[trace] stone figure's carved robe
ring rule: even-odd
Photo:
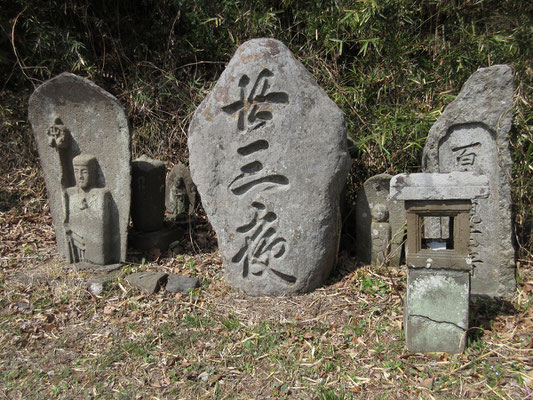
[[[110,257],[111,253],[109,248],[111,241],[109,237],[110,233],[109,225],[110,223],[112,199],[110,191],[104,188],[94,188],[87,192],[83,192],[76,187],[72,187],[67,189],[65,193],[65,212],[66,210],[65,226],[70,262],[78,262],[83,261],[90,262],[95,264],[104,265],[111,263]]]
[[[387,257],[389,253],[389,248],[391,237],[391,230],[390,223],[386,222],[379,222],[373,221],[371,224],[371,237],[372,241],[371,258],[371,265],[378,265],[384,262]]]

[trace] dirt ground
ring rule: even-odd
[[[70,271],[56,252],[53,226],[39,172],[29,169],[1,174],[0,223],[2,241],[0,248],[0,398],[13,399],[57,398],[62,399],[102,398],[107,399],[191,399],[195,398],[248,399],[288,398],[307,399],[384,398],[412,399],[425,398],[533,399],[533,273],[531,260],[518,260],[519,285],[513,299],[472,301],[468,343],[464,354],[451,355],[443,353],[413,354],[406,350],[402,325],[406,268],[373,268],[356,264],[347,251],[341,252],[337,268],[324,287],[306,295],[274,298],[247,296],[225,285],[222,262],[216,247],[216,239],[205,219],[193,227],[172,251],[146,254],[130,251],[128,263],[99,296],[92,295],[86,288],[86,275]],[[202,286],[188,294],[172,294],[164,290],[154,295],[143,294],[123,280],[130,272],[152,270],[198,277]]]

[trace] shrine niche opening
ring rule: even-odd
[[[469,257],[469,238],[470,234],[469,213],[472,206],[470,201],[466,200],[416,200],[406,201],[407,221],[407,244],[408,248],[406,261],[408,265],[421,268],[429,268],[469,269],[471,263]],[[438,234],[428,237],[426,225],[431,222],[439,224]]]

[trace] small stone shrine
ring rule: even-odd
[[[198,189],[205,211],[216,232],[224,262],[227,283],[252,295],[286,295],[310,291],[323,283],[335,265],[341,225],[339,200],[350,164],[342,113],[285,45],[275,39],[253,39],[239,47],[214,88],[198,108],[190,124],[189,141],[191,175]]]
[[[158,249],[163,251],[167,249],[170,243],[178,239],[179,233],[176,229],[169,229],[165,227],[165,187],[166,167],[163,161],[155,160],[143,155],[132,162],[132,199],[131,214],[133,227],[129,233],[129,242],[132,247],[142,250]]]
[[[507,297],[513,295],[516,287],[515,268],[515,252],[512,237],[511,192],[510,180],[512,169],[512,163],[509,147],[509,134],[513,117],[513,73],[508,65],[496,65],[491,67],[479,69],[467,81],[456,98],[446,109],[430,130],[423,154],[423,167],[426,172],[438,172],[467,171],[483,173],[489,179],[490,196],[473,201],[470,219],[471,223],[470,247],[473,260],[472,281],[472,294],[496,297]],[[439,234],[438,226],[435,232]]]
[[[179,222],[188,222],[194,216],[197,199],[197,194],[196,187],[193,182],[188,167],[181,163],[177,163],[170,171],[167,175],[166,181],[165,202],[166,210],[170,218]]]
[[[357,259],[362,263],[374,265],[381,265],[384,261],[390,266],[401,266],[402,251],[405,234],[405,212],[403,201],[389,199],[389,186],[392,176],[388,174],[378,174],[368,179],[357,192],[356,217],[356,229]],[[373,214],[383,215],[383,221],[377,221]],[[379,206],[379,212],[374,212],[375,206]]]
[[[410,352],[437,352],[459,353],[464,350],[469,322],[470,275],[472,267],[472,260],[469,248],[470,226],[470,214],[473,202],[490,196],[489,181],[485,176],[469,172],[401,174],[392,178],[390,189],[390,195],[392,199],[404,200],[407,213],[407,240],[406,261],[408,268],[406,301],[404,303],[404,326],[407,346]],[[424,225],[429,218],[447,219],[448,232],[445,238],[427,238]]]
[[[48,193],[52,218],[54,222],[58,251],[71,263],[85,262],[100,265],[106,265],[125,261],[127,233],[130,207],[130,135],[127,118],[117,99],[88,80],[69,73],[63,73],[38,87],[29,99],[29,118],[37,145]]]

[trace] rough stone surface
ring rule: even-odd
[[[186,220],[194,215],[197,199],[197,190],[192,180],[189,169],[186,165],[179,163],[170,170],[167,176],[166,181],[165,203],[166,209],[172,219],[181,220]]]
[[[147,232],[163,229],[165,208],[165,185],[166,169],[164,161],[155,160],[143,155],[132,162],[132,192],[131,213],[133,228],[138,231]]]
[[[57,239],[58,251],[71,262],[86,261],[98,264],[112,264],[125,260],[126,253],[127,227],[129,221],[130,201],[130,136],[127,119],[117,99],[88,80],[69,73],[65,73],[44,83],[35,90],[29,101],[29,118],[35,137],[46,184]],[[74,158],[81,155],[79,166],[74,165]]]
[[[93,276],[87,278],[86,283],[87,288],[93,295],[98,296],[102,295],[109,287],[111,283],[118,275],[118,271],[114,271],[106,274],[101,274]]]
[[[158,292],[161,287],[167,280],[168,274],[161,272],[148,271],[131,274],[125,278],[128,283],[133,286],[144,291],[145,292],[151,294]]]
[[[82,272],[105,273],[109,273],[120,270],[122,268],[122,264],[116,263],[118,264],[100,265],[96,265],[91,263],[83,262],[78,262],[78,263],[66,265],[68,269],[69,268],[76,272]]]
[[[433,270],[429,269],[418,269],[408,268],[407,294],[404,309],[404,325],[407,346],[410,352],[436,352],[461,353],[464,349],[469,320],[469,309],[470,279],[468,271]]]
[[[389,266],[397,266],[401,265],[402,250],[405,234],[405,230],[406,216],[403,202],[396,199],[389,199],[389,186],[392,176],[388,174],[379,174],[368,179],[361,188],[357,191],[356,220],[356,231],[357,257],[359,261],[368,264],[374,264],[372,261],[372,251],[374,238],[372,234],[372,211],[375,206],[379,204],[386,206],[389,215],[388,222],[390,225],[390,234],[387,234],[390,240],[389,253]],[[379,235],[379,239],[385,239],[383,235]]]
[[[166,290],[172,293],[182,292],[183,293],[187,293],[192,290],[200,286],[199,280],[197,278],[187,277],[175,274],[169,274],[166,286]]]
[[[252,295],[283,295],[309,291],[321,285],[327,277],[335,263],[340,229],[339,197],[350,165],[343,115],[303,66],[281,42],[271,39],[254,39],[240,46],[214,88],[198,108],[191,122],[189,132],[190,168],[205,210],[216,232],[224,262],[227,283]]]
[[[489,179],[478,172],[464,172],[454,171],[447,173],[426,173],[398,174],[392,178],[390,186],[390,198],[401,200],[468,200],[488,197],[490,192]]]
[[[508,65],[496,65],[491,67],[480,69],[472,75],[464,85],[456,99],[450,104],[430,130],[423,154],[423,168],[427,172],[477,171],[489,177],[490,197],[473,202],[471,234],[470,243],[471,251],[474,256],[474,269],[472,275],[472,294],[496,296],[513,296],[516,287],[515,272],[515,252],[512,238],[511,193],[510,179],[512,171],[512,163],[508,142],[513,116],[513,73]]]

